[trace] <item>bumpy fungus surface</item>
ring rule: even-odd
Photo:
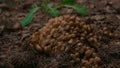
[[[66,16],[55,17],[57,18],[50,19],[46,25],[37,32],[32,35],[31,44],[30,42],[31,47],[35,49],[37,51],[41,53],[43,53],[48,54],[48,53],[52,55],[57,55],[62,52],[68,53],[72,58],[70,62],[73,63],[77,63],[81,66],[84,67],[88,67],[97,68],[98,66],[99,61],[100,63],[100,59],[96,53],[94,48],[90,47],[92,46],[90,45],[99,46],[99,41],[98,43],[97,38],[96,36],[92,30],[89,24],[84,23],[86,22],[81,21],[81,20],[78,16],[64,15]]]

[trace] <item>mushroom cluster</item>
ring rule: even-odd
[[[63,16],[57,17],[49,20],[47,24],[37,32],[35,32],[32,36],[30,44],[31,47],[37,51],[41,53],[56,55],[58,55],[60,53],[64,52],[70,54],[70,55],[72,58],[70,62],[74,63],[78,62],[81,66],[85,67],[92,66],[92,68],[97,68],[98,66],[99,61],[100,63],[100,58],[98,56],[95,52],[95,49],[91,47],[98,46],[100,46],[99,41],[98,43],[97,37],[94,33],[90,25],[82,21],[81,20],[78,16],[72,15],[65,15]]]

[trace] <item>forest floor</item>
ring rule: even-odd
[[[34,18],[31,24],[21,29],[20,26],[21,21],[23,20],[31,8],[33,7],[34,3],[40,4],[42,0],[21,0],[11,1],[7,0],[9,1],[5,3],[0,2],[0,68],[64,68],[74,68],[74,66],[68,64],[68,66],[65,61],[66,60],[60,60],[66,58],[66,56],[62,57],[54,57],[50,56],[50,57],[44,55],[40,55],[36,53],[35,54],[31,48],[30,48],[29,44],[31,37],[32,34],[45,25],[50,18],[52,18],[51,15],[47,14],[46,14],[43,12],[41,6],[39,10],[39,11],[36,12],[33,18]],[[104,27],[108,27],[110,31],[111,31],[114,33],[118,33],[120,37],[120,0],[77,0],[77,3],[79,3],[85,6],[86,6],[89,11],[89,15],[85,17],[81,17],[81,19],[82,19],[86,22],[95,24],[98,28],[95,29],[98,29]],[[103,45],[108,45],[108,48],[104,49],[99,49],[98,53],[101,58],[102,58],[102,62],[100,64],[100,68],[120,68],[120,38],[117,39],[111,38],[110,39],[103,41]],[[60,9],[62,15],[69,14],[74,14],[76,13],[72,10],[67,8],[64,8]],[[56,3],[57,3],[61,0],[54,0],[52,1],[49,2]],[[54,59],[57,59],[57,61],[54,61]],[[80,66],[76,67],[79,68],[79,67]],[[65,65],[66,63],[66,67]]]

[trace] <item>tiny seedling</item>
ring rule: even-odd
[[[87,16],[88,15],[88,11],[84,6],[74,3],[77,1],[75,0],[65,0],[61,2],[57,5],[55,6],[47,3],[49,2],[46,0],[43,1],[41,6],[42,6],[45,12],[49,13],[54,17],[60,16],[60,12],[56,9],[64,7],[69,7],[74,9],[82,16]]]
[[[82,16],[87,16],[88,15],[88,11],[84,6],[74,3],[77,1],[75,0],[65,0],[61,2],[56,6],[52,5],[54,4],[50,4],[49,5],[48,0],[44,0],[41,4],[42,7],[45,12],[46,13],[50,13],[53,17],[57,17],[61,15],[60,14],[59,10],[56,9],[64,7],[69,7],[74,9]],[[32,22],[33,16],[35,12],[40,8],[35,4],[35,7],[32,9],[30,11],[26,17],[22,22],[22,24],[21,22],[22,27],[26,27],[25,26]]]

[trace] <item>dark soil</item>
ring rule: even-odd
[[[13,0],[9,2],[9,0],[4,0],[7,2],[0,2],[0,68],[79,68],[79,64],[78,66],[70,65],[68,61],[66,60],[70,57],[66,54],[61,54],[57,56],[59,57],[48,56],[39,54],[32,49],[31,48],[29,45],[30,39],[31,39],[31,35],[39,29],[44,26],[45,23],[47,23],[48,19],[52,18],[49,14],[45,14],[42,10],[42,8],[37,12],[35,14],[32,23],[27,26],[23,28],[19,27],[21,22],[25,17],[28,12],[33,6],[34,3],[37,3],[39,6],[41,2],[41,0]],[[83,17],[81,17],[84,21],[88,23],[92,23],[93,28],[95,28],[95,32],[96,31],[103,27],[108,27],[111,32],[119,34],[119,36],[116,40],[116,38],[106,38],[105,36],[104,40],[102,40],[100,41],[104,44],[101,44],[108,47],[106,48],[97,48],[98,53],[101,58],[100,68],[119,68],[120,66],[120,4],[120,0],[77,0],[77,4],[78,3],[82,4],[88,8],[89,12],[89,16]],[[71,9],[65,8],[60,9],[60,10],[63,15],[68,14],[76,14],[76,12]],[[57,3],[61,0],[54,0],[49,2],[56,3]]]

